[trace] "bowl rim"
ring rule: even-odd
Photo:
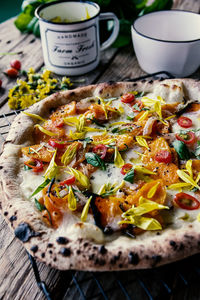
[[[200,41],[200,38],[191,40],[177,41],[167,40],[163,39],[159,39],[151,37],[140,32],[135,28],[135,23],[140,19],[149,15],[162,13],[163,12],[168,12],[172,13],[174,12],[183,13],[181,12],[197,15],[200,17],[200,14],[191,11],[183,10],[174,9],[172,10],[167,10],[155,11],[142,16],[141,16],[135,20],[131,26],[134,31],[139,35],[148,39],[161,42],[174,43],[189,43],[193,42]]]

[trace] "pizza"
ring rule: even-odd
[[[54,94],[39,102],[15,118],[3,148],[0,160],[0,180],[2,213],[19,239],[33,256],[53,267],[63,270],[71,269],[84,270],[122,270],[154,267],[184,258],[200,251],[200,90],[200,82],[190,79],[167,79],[163,80],[133,82],[101,83]]]

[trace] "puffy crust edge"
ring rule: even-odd
[[[69,236],[61,237],[53,235],[54,230],[46,226],[42,220],[40,215],[31,202],[23,200],[19,186],[20,183],[18,158],[21,146],[31,143],[31,135],[33,128],[34,121],[22,113],[15,118],[6,141],[3,146],[3,152],[0,159],[0,207],[5,218],[17,237],[21,240],[28,251],[34,256],[40,260],[53,267],[63,270],[69,269],[101,271],[122,270],[148,268],[175,261],[196,253],[200,251],[200,234],[199,227],[195,224],[190,224],[182,230],[182,229],[175,230],[169,229],[166,234],[156,235],[146,242],[139,242],[129,248],[120,245],[116,246],[111,243],[104,245],[100,245],[89,240],[85,240],[81,238],[72,241]],[[103,97],[118,96],[133,89],[151,92],[156,86],[160,84],[160,81],[143,81],[141,82],[133,82],[103,83],[75,89],[54,94],[48,97],[42,101],[32,106],[28,111],[45,117],[49,114],[49,110],[74,100],[79,101],[84,98],[100,95]],[[199,99],[200,93],[200,82],[190,79],[177,79],[173,80],[165,80],[161,83],[173,84],[181,81],[184,85],[184,91],[188,99]]]

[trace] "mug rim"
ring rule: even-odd
[[[58,1],[54,1],[42,4],[36,8],[35,12],[35,16],[41,21],[45,22],[46,23],[58,25],[73,25],[87,22],[97,17],[100,13],[100,8],[98,4],[94,2],[90,1],[74,0],[67,1],[65,0],[60,0]],[[45,8],[49,6],[52,6],[61,3],[68,3],[70,2],[76,2],[83,3],[87,3],[96,7],[98,10],[97,14],[96,14],[92,17],[91,18],[79,21],[69,22],[71,23],[61,22],[53,22],[49,20],[45,19],[38,14]]]
[[[135,23],[140,19],[149,15],[162,13],[163,12],[168,12],[172,13],[174,12],[183,13],[181,12],[188,13],[198,15],[200,18],[200,15],[197,13],[191,11],[183,10],[174,9],[172,10],[165,10],[152,12],[142,16],[136,19],[132,25],[131,26],[134,31],[139,35],[148,39],[161,42],[174,43],[179,43],[177,44],[184,43],[189,43],[193,42],[200,41],[200,38],[191,40],[186,40],[176,41],[161,39],[151,37],[140,32],[135,28]]]

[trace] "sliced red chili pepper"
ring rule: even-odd
[[[62,128],[64,125],[65,124],[63,120],[58,120],[60,119],[53,121],[53,122],[55,126],[55,127],[60,128]]]
[[[130,103],[134,101],[135,99],[135,95],[130,93],[126,93],[128,94],[125,94],[121,97],[121,101],[124,103]]]
[[[170,152],[166,150],[160,150],[160,151],[156,153],[155,158],[155,159],[157,162],[170,163],[172,160],[172,156]]]
[[[137,100],[134,104],[132,109],[134,113],[135,112],[140,112],[144,106],[141,100]]]
[[[101,144],[100,144],[96,146],[92,149],[93,152],[100,156],[101,159],[104,159],[106,155],[107,151],[107,147],[105,145]]]
[[[50,140],[49,138],[48,144],[54,148],[63,149],[66,145],[66,143],[64,142],[60,142],[52,138]]]
[[[179,207],[183,209],[190,210],[194,210],[199,208],[200,206],[200,202],[194,197],[188,194],[182,192],[177,194],[176,194],[173,200],[174,200],[175,204]]]
[[[180,117],[179,117],[177,121],[179,125],[180,126],[184,128],[188,128],[192,126],[193,124],[191,119],[187,117],[182,116]]]
[[[122,175],[123,174],[124,175],[128,173],[132,168],[133,167],[132,164],[128,163],[124,165],[123,165],[120,171]]]
[[[69,177],[65,180],[59,183],[59,185],[63,185],[61,186],[68,185],[72,185],[75,181],[75,175],[74,177],[73,175]]]
[[[176,134],[176,139],[177,139],[185,143],[186,144],[194,144],[196,140],[196,137],[194,133],[192,132],[186,132],[188,133],[180,134]]]
[[[23,163],[29,167],[29,168],[33,169],[33,171],[37,173],[38,172],[39,172],[43,171],[44,167],[43,162],[37,159],[32,159],[34,160],[30,160],[26,162]]]

